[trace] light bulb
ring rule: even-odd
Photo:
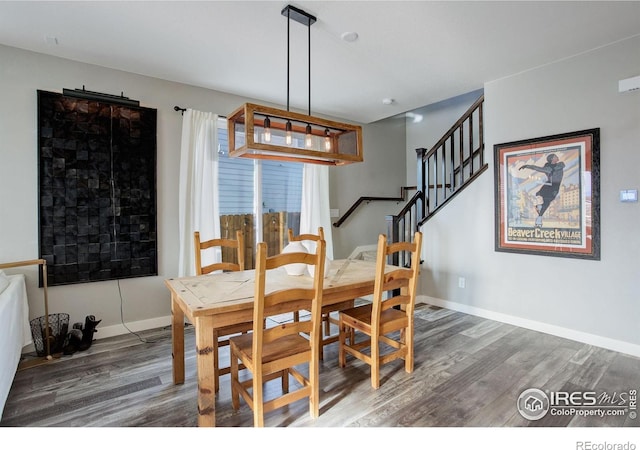
[[[325,150],[331,150],[331,140],[330,133],[329,129],[325,129]]]
[[[287,145],[291,145],[292,143],[292,126],[290,121],[287,121],[286,126],[286,130],[285,141]]]
[[[266,142],[270,142],[271,140],[270,121],[270,120],[267,116],[264,121],[264,141]]]
[[[312,131],[311,126],[309,123],[306,127],[305,144],[307,148],[311,148],[312,146]]]

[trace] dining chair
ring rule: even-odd
[[[371,303],[344,310],[339,313],[339,366],[345,367],[347,353],[363,361],[371,366],[371,384],[374,389],[378,389],[380,384],[380,365],[402,358],[405,362],[405,372],[412,373],[414,364],[414,310],[421,252],[422,234],[416,231],[413,242],[387,243],[387,238],[383,233],[379,236],[376,261],[376,275],[373,299]],[[411,252],[410,267],[400,267],[387,271],[387,257],[398,252]]]
[[[231,391],[233,409],[240,409],[240,395],[253,410],[254,426],[264,427],[264,414],[301,399],[308,398],[310,413],[313,418],[319,417],[319,363],[318,354],[320,334],[320,312],[323,288],[323,272],[325,261],[325,240],[319,240],[314,254],[300,252],[280,254],[267,258],[267,245],[263,242],[258,244],[255,274],[255,289],[253,313],[253,330],[251,334],[237,336],[230,338],[231,362]],[[266,292],[266,286],[273,270],[291,263],[315,265],[315,272],[312,286],[278,290],[273,292]],[[286,322],[274,327],[268,327],[267,317],[302,310],[312,311],[310,320]],[[281,378],[282,395],[273,398],[265,399],[264,383]],[[249,379],[239,380],[239,362],[252,374]],[[297,389],[290,391],[289,375],[298,383]],[[308,375],[302,372],[301,365],[308,365]]]
[[[324,240],[324,234],[323,227],[318,227],[318,234],[312,234],[310,233],[306,234],[302,234],[295,236],[293,231],[290,227],[288,230],[288,242],[303,241],[315,241]]]
[[[295,236],[292,228],[288,228],[288,243],[296,242],[311,241],[316,242],[320,240],[324,240],[324,234],[323,227],[318,227],[318,234],[314,234],[308,233]],[[299,320],[299,312],[294,312],[293,318],[294,322]]]
[[[205,275],[215,271],[240,271],[244,270],[244,238],[242,232],[238,229],[235,240],[224,238],[212,239],[202,242],[198,231],[194,231],[195,261],[196,275]],[[253,326],[252,322],[245,322],[214,329],[214,345],[213,349],[214,357],[214,372],[216,392],[219,392],[219,382],[220,376],[230,373],[230,366],[220,367],[219,354],[219,348],[229,345],[228,336],[251,331]],[[203,255],[208,251],[213,251],[215,247],[219,247],[224,257],[227,252],[231,252],[236,254],[236,262],[222,261],[202,266]]]
[[[227,271],[239,271],[244,270],[244,238],[241,230],[236,230],[236,240],[224,238],[212,239],[205,241],[201,241],[199,231],[194,231],[195,263],[196,275],[201,275],[220,270]],[[219,247],[224,255],[226,248],[236,253],[236,262],[231,262],[225,261],[213,263],[202,267],[202,257],[205,251]]]
[[[322,323],[321,342],[320,340],[319,356],[320,360],[324,360],[324,346],[338,341],[338,334],[331,335],[331,323],[338,327],[338,319],[331,316],[331,313],[353,307],[355,303],[355,299],[354,299],[327,306],[323,306],[321,311]],[[324,234],[323,227],[318,227],[318,234],[301,234],[295,237],[293,230],[289,227],[288,234],[289,242],[302,241],[313,241],[324,240]],[[299,320],[299,316],[294,314],[294,320]]]

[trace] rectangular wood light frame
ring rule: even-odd
[[[362,140],[362,126],[354,125],[250,103],[246,103],[228,116],[229,156],[236,157],[289,161],[328,165],[343,165],[363,161]],[[289,144],[287,138],[287,130],[291,137]]]

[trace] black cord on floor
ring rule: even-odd
[[[160,342],[162,340],[149,340],[143,337],[137,333],[129,329],[126,324],[124,320],[123,307],[123,297],[120,284],[120,280],[118,278],[117,283],[120,300],[120,308],[121,322],[124,327],[128,330],[128,332],[136,336],[141,342],[146,343],[150,343],[152,344]]]

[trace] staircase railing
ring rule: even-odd
[[[387,216],[388,238],[393,242],[410,239],[413,233],[456,195],[466,187],[482,173],[488,169],[488,165],[485,161],[484,152],[483,121],[483,109],[484,95],[482,95],[460,118],[430,150],[423,148],[416,149],[418,162],[417,167],[417,192],[398,214]]]
[[[484,94],[472,105],[437,143],[429,150],[422,148],[416,149],[418,158],[417,173],[419,188],[425,195],[424,210],[418,226],[422,225],[477,177],[488,168],[484,155],[483,118],[483,110]]]
[[[364,203],[368,203],[372,201],[390,201],[401,202],[405,201],[407,191],[416,189],[416,186],[402,186],[401,188],[400,197],[369,196],[362,196],[348,209],[346,213],[335,222],[333,224],[334,227],[338,227],[357,209],[360,204]]]
[[[424,206],[424,195],[422,191],[417,191],[397,215],[392,215],[386,216],[387,224],[387,239],[389,243],[393,242],[408,241],[412,240],[414,232],[418,230],[418,224],[422,217]],[[411,256],[409,252],[399,252],[392,255],[393,260],[389,261],[391,264],[403,266],[407,266],[410,262]]]

